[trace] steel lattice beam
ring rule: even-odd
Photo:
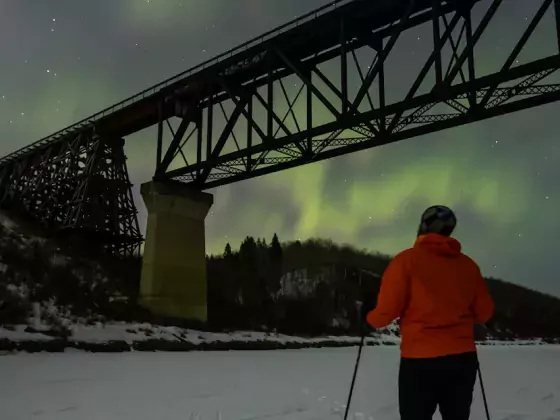
[[[176,180],[192,185],[197,189],[206,189],[445,129],[510,113],[559,100],[560,84],[540,82],[559,73],[560,57],[559,53],[514,66],[519,55],[547,13],[558,11],[558,0],[539,0],[533,17],[502,65],[493,73],[480,76],[476,75],[477,51],[497,12],[512,5],[500,0],[493,0],[484,2],[431,0],[426,8],[418,8],[419,1],[401,1],[398,17],[377,29],[357,15],[341,13],[333,20],[337,24],[330,29],[333,44],[324,50],[302,52],[279,41],[257,51],[252,59],[247,59],[241,72],[216,71],[207,76],[206,83],[214,87],[209,95],[200,95],[197,110],[205,116],[198,125],[183,118],[182,124],[192,124],[194,138],[197,130],[205,133],[205,143],[191,144],[190,152],[198,157],[189,163],[186,158],[189,138],[179,146],[177,142],[170,144],[166,153],[185,157],[180,163],[170,160],[159,162],[156,177],[161,180]],[[432,50],[407,93],[399,100],[388,103],[386,98],[385,63],[398,47],[398,40],[407,30],[431,22],[432,35],[430,39]],[[216,130],[216,113],[211,111],[218,106],[223,110],[225,102],[232,104],[231,116],[224,112],[223,129]],[[354,64],[359,82],[353,95],[349,89],[349,70]],[[317,105],[330,117],[328,122],[314,122]],[[289,78],[297,79],[298,85],[291,96],[285,86]],[[356,55],[365,49],[373,53],[371,60],[365,63]],[[320,67],[335,62],[336,70],[327,75]],[[481,17],[476,26],[472,17],[475,10]],[[258,105],[263,111],[256,117],[254,109]],[[239,141],[239,133],[246,133],[244,142]],[[284,102],[284,110],[277,105]],[[163,128],[165,117],[159,122]],[[229,143],[230,151],[224,152]]]
[[[133,200],[123,147],[124,139],[103,139],[95,137],[92,133],[84,133],[77,136],[71,141],[53,144],[40,153],[32,154],[0,168],[0,205],[5,208],[12,208],[31,216],[48,228],[62,234],[85,235],[91,248],[97,245],[110,254],[120,256],[132,256],[139,255],[140,246],[143,240],[140,231],[136,211]]]

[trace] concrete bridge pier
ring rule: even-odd
[[[147,208],[148,214],[140,289],[139,303],[155,315],[160,317],[199,321],[205,322],[207,318],[207,290],[205,248],[205,218],[214,201],[211,194],[196,191],[181,185],[153,182],[149,182],[141,185],[141,193]]]

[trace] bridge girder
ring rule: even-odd
[[[207,73],[188,112],[181,118],[161,118],[158,124],[158,156],[155,180],[179,181],[203,190],[446,129],[557,101],[560,97],[559,68],[558,39],[554,39],[555,53],[521,64],[517,63],[522,51],[549,14],[554,18],[556,36],[560,34],[558,22],[559,0],[540,0],[535,2],[535,13],[500,67],[481,76],[477,70],[482,59],[476,52],[484,36],[488,37],[496,12],[516,5],[501,0],[483,1],[455,1],[431,0],[429,8],[416,10],[414,1],[407,1],[398,18],[389,24],[372,30],[358,16],[342,13],[337,15],[336,26],[329,30],[338,34],[338,41],[326,49],[309,54],[294,48],[295,42],[271,42],[244,60],[239,72],[228,68]],[[430,25],[430,53],[421,67],[406,69],[416,74],[415,80],[401,97],[389,102],[386,62],[398,52],[398,40],[411,30],[422,25]],[[169,124],[170,119],[178,119],[178,129]],[[169,143],[164,143],[166,129],[171,133]],[[289,89],[289,81],[296,81],[297,89]],[[357,76],[358,84],[350,78],[351,69]],[[479,20],[475,26],[475,13]]]

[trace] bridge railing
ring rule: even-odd
[[[25,147],[0,158],[0,166],[13,160],[36,149],[54,142],[69,133],[85,127],[106,116],[155,94],[162,89],[208,67],[215,65],[224,60],[273,38],[283,33],[315,19],[340,7],[357,0],[334,0],[328,4],[301,16],[287,23],[273,29],[238,46],[199,64],[187,70],[169,78],[143,91],[128,98],[76,123],[37,141]]]

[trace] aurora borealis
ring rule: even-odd
[[[208,252],[220,252],[228,240],[235,248],[246,235],[270,238],[275,231],[284,240],[324,237],[391,255],[412,244],[421,212],[434,203],[450,205],[456,212],[459,220],[456,236],[463,244],[465,252],[479,262],[485,276],[495,276],[560,296],[557,261],[560,226],[560,208],[557,103],[506,116],[417,138],[216,189],[215,204],[207,221]],[[52,0],[47,3],[34,0],[0,0],[0,154],[5,154],[75,122],[145,88],[325,3],[321,0],[117,0]],[[538,6],[526,0],[506,0],[516,5],[497,17],[490,40],[483,41],[477,54],[482,71],[495,71],[520,35],[515,29],[526,24]],[[150,180],[155,164],[155,131],[147,130],[127,138],[128,165],[144,225],[144,205],[137,195],[140,183]],[[410,49],[401,48],[392,77],[397,84],[402,76],[405,93],[417,72],[420,37],[410,36]],[[538,32],[521,57],[525,60],[550,54],[557,45],[546,28]]]

